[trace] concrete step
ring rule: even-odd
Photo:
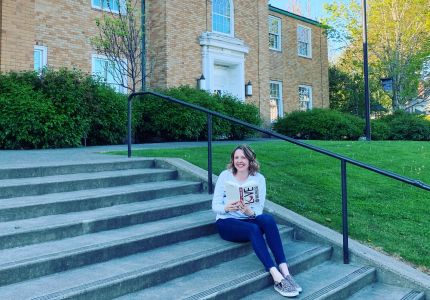
[[[16,220],[34,218],[49,215],[61,214],[89,210],[116,205],[148,200],[170,196],[197,193],[201,192],[201,183],[197,182],[189,182],[185,181],[169,180],[170,181],[151,182],[134,184],[123,186],[112,187],[51,194],[3,199],[0,200],[0,222],[6,222]]]
[[[295,276],[296,272],[292,272],[297,283],[302,287],[303,292],[293,299],[312,300],[321,299],[346,299],[353,294],[376,280],[376,271],[374,268],[361,266],[352,264],[347,265],[340,262],[328,261]],[[271,300],[280,299],[281,295],[275,291],[272,285],[260,291],[244,297],[243,300],[261,300],[259,299]]]
[[[359,291],[352,296],[347,298],[349,300],[364,300],[362,299],[371,300],[389,299],[392,300],[425,300],[425,295],[424,293],[406,288],[399,287],[380,283],[373,283]]]
[[[80,190],[119,186],[130,184],[177,179],[177,170],[153,169],[127,169],[129,170],[108,171],[49,176],[28,178],[0,180],[0,199],[29,196],[48,194]]]
[[[258,291],[272,284],[272,280],[270,275],[263,267],[257,256],[253,254],[230,261],[211,268],[207,268],[198,272],[182,277],[167,282],[159,285],[117,298],[117,300],[160,299],[181,299],[185,300],[200,299],[237,299],[254,291]],[[288,241],[283,244],[287,260],[291,271],[302,272],[329,259],[331,252],[330,247],[294,241]]]
[[[243,256],[253,252],[250,243],[232,243],[222,240],[217,233],[213,235],[180,242],[163,247],[108,261],[43,277],[1,287],[0,294],[5,300],[30,299],[36,300],[49,299],[109,299],[117,297],[200,271]],[[292,228],[280,227],[280,231],[283,239],[292,238]],[[173,233],[170,242],[175,242],[175,237]],[[166,227],[173,231],[172,224]],[[210,211],[213,221],[213,212]],[[190,222],[188,218],[184,218],[184,223],[186,219]],[[181,224],[176,227],[183,227]],[[178,295],[181,290],[177,290]],[[196,281],[195,285],[200,284]]]
[[[137,225],[119,229],[94,233],[66,239],[4,250],[0,251],[0,286],[14,283],[105,261],[145,251],[191,239],[214,234],[216,232],[213,213],[209,211],[202,211],[155,222]],[[172,204],[171,199],[161,199],[145,202],[152,207],[152,212],[166,205],[180,207],[178,213],[185,214],[182,207],[186,207],[190,213],[204,202],[205,207],[211,203],[204,200],[191,195],[186,199],[175,199],[178,203]],[[148,215],[152,215],[151,210],[148,210]]]
[[[193,196],[189,195],[174,196],[163,199],[157,199],[149,201],[126,204],[86,211],[21,220],[0,223],[0,249],[5,249],[61,239],[108,230],[145,223],[180,215],[184,215],[190,212],[210,208],[210,195],[197,194]],[[208,214],[213,220],[213,213],[211,210]]]
[[[35,166],[12,168],[4,169],[0,168],[0,180],[7,179],[39,177],[69,174],[84,173],[119,170],[153,168],[155,164],[154,159],[148,158],[129,158],[113,162],[96,162],[84,164],[78,164],[44,165],[33,167]]]

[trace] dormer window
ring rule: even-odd
[[[213,0],[212,13],[212,20],[213,26],[212,31],[223,33],[229,35],[234,35],[233,16],[233,5],[231,0]]]

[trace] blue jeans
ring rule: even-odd
[[[267,271],[276,266],[275,265],[268,251],[263,235],[265,233],[267,242],[275,258],[277,264],[285,263],[286,261],[278,228],[275,221],[271,215],[267,214],[263,214],[256,217],[256,219],[243,219],[243,220],[231,218],[216,220],[216,226],[217,230],[222,239],[233,242],[245,242],[250,241],[257,256],[263,264]]]

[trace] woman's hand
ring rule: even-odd
[[[245,205],[245,204],[242,199],[242,201],[239,201],[239,208],[241,212],[249,217],[253,216],[254,215],[254,211],[249,206]]]
[[[236,201],[234,201],[229,203],[224,206],[224,209],[226,213],[229,212],[234,212],[239,210],[240,209],[239,205],[240,207],[240,200]]]

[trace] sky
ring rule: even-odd
[[[327,3],[331,3],[335,1],[336,0],[298,0],[298,2],[302,4],[302,9],[305,13],[306,9],[305,8],[309,2],[311,9],[311,19],[317,20],[318,22],[318,19],[324,16],[323,4]],[[281,9],[287,10],[288,4],[292,2],[289,0],[269,0],[269,4],[270,4]],[[337,2],[344,2],[341,0],[337,0]],[[309,16],[305,14],[305,18]]]

